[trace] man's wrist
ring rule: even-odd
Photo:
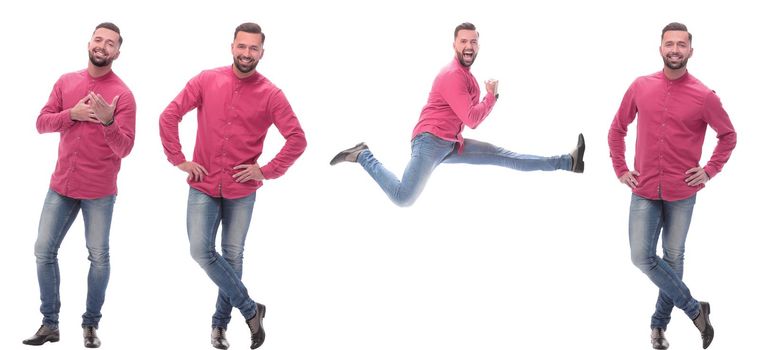
[[[106,127],[107,127],[113,124],[114,123],[114,119],[113,117],[110,121],[102,123],[101,121],[101,124]]]

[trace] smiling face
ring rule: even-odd
[[[660,52],[666,68],[673,70],[678,70],[686,68],[688,60],[692,55],[693,51],[688,32],[676,30],[664,32],[660,48]]]
[[[457,59],[463,66],[468,67],[474,63],[479,49],[478,40],[478,34],[476,30],[461,29],[456,35],[453,45]]]
[[[105,28],[97,28],[88,44],[88,49],[89,59],[92,64],[97,67],[109,67],[115,59],[117,59],[120,53],[119,49],[120,47],[119,41],[120,35],[115,31]]]
[[[263,36],[259,33],[251,33],[239,31],[236,36],[231,49],[234,61],[233,69],[234,69],[236,75],[241,78],[252,75],[259,61],[262,57],[264,52],[263,45]]]

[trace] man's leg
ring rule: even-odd
[[[89,200],[81,200],[82,212],[84,221],[86,245],[89,253],[88,258],[90,262],[90,267],[88,275],[88,291],[85,312],[82,316],[84,346],[88,348],[98,348],[101,344],[96,332],[99,325],[99,321],[102,316],[101,312],[110,275],[109,237],[113,211],[116,195]]]
[[[83,315],[82,326],[98,328],[99,321],[102,316],[101,311],[105,296],[110,274],[109,238],[113,211],[116,195],[90,200],[82,200],[81,204],[85,230],[85,239],[89,255],[90,267],[88,275],[88,290],[86,306],[86,311]]]
[[[223,294],[227,296],[231,305],[239,309],[246,318],[252,318],[256,312],[256,305],[248,295],[247,290],[231,265],[219,255],[215,249],[215,240],[218,227],[221,221],[222,213],[221,198],[214,198],[190,187],[187,211],[187,226],[192,258],[201,266]]]
[[[411,206],[419,196],[432,172],[454,148],[455,142],[444,140],[428,133],[423,133],[412,139],[412,154],[400,182],[395,175],[384,167],[373,155],[370,150],[363,150],[358,156],[357,160],[387,195],[394,204],[401,206]]]
[[[242,278],[243,266],[243,256],[245,243],[247,234],[251,220],[256,194],[254,193],[246,197],[238,199],[222,199],[222,238],[221,245],[223,258],[234,270],[238,278]],[[212,319],[212,327],[217,328],[226,329],[231,317],[232,306],[227,296],[219,289],[216,306],[216,311]]]
[[[696,199],[696,194],[691,197],[683,200],[663,203],[663,212],[664,218],[662,234],[662,240],[663,260],[674,272],[681,281],[683,276],[684,258],[685,244],[694,206]],[[661,328],[665,330],[671,318],[671,314],[674,304],[671,298],[660,290],[656,305],[656,309],[652,317],[651,324],[651,328]]]
[[[488,143],[470,139],[465,139],[462,153],[454,151],[443,161],[446,163],[459,163],[502,166],[520,171],[537,171],[572,170],[572,157],[568,154],[548,157],[516,153]]]
[[[42,326],[33,337],[24,340],[24,344],[33,345],[40,345],[48,341],[54,342],[59,340],[58,325],[59,312],[61,306],[59,290],[60,284],[60,274],[57,256],[58,250],[67,232],[76,218],[80,208],[80,204],[78,200],[62,196],[49,189],[45,199],[38,229],[38,235],[34,249],[36,259],[38,280],[40,291],[41,306],[40,310],[43,315]]]
[[[694,318],[699,312],[699,303],[691,295],[687,287],[669,265],[656,255],[656,249],[659,235],[664,223],[663,206],[664,201],[646,199],[632,194],[629,223],[629,237],[631,249],[631,257],[634,264],[664,293],[671,298],[675,306],[685,311],[689,317]]]
[[[57,256],[58,250],[64,238],[79,212],[80,204],[78,200],[63,196],[49,189],[43,208],[40,220],[37,240],[35,244],[35,252],[42,305],[40,310],[43,315],[43,324],[54,329],[58,327],[58,316],[61,304],[59,291],[60,281],[60,274]]]

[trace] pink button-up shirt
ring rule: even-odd
[[[240,171],[233,169],[236,165],[257,163],[261,154],[265,137],[270,126],[274,124],[286,141],[283,147],[273,159],[260,168],[266,180],[282,176],[286,171],[304,151],[306,146],[305,135],[289,103],[280,89],[258,72],[244,79],[237,78],[230,66],[204,71],[190,80],[186,86],[168,106],[160,116],[160,133],[165,153],[170,163],[176,165],[186,161],[179,139],[178,126],[184,114],[197,107],[198,128],[193,157],[193,161],[204,167],[209,173],[200,182],[187,180],[192,187],[211,196],[234,199],[248,196],[262,186],[262,182],[253,180],[238,184],[232,175]]]
[[[457,58],[442,69],[435,79],[426,104],[421,113],[420,118],[412,134],[412,138],[424,132],[428,132],[443,139],[457,142],[459,146],[463,146],[462,132],[465,125],[474,129],[486,118],[494,106],[496,101],[495,95],[488,93],[481,102],[479,85],[469,68],[461,65]]]
[[[103,76],[96,78],[91,77],[86,69],[61,76],[55,84],[46,105],[42,109],[36,123],[37,129],[40,133],[60,132],[60,138],[57,163],[51,178],[50,188],[61,195],[78,199],[93,199],[117,194],[117,177],[122,159],[130,153],[134,144],[136,104],[132,93],[116,74],[111,71]],[[109,104],[118,94],[119,98],[114,113],[114,122],[109,127],[98,123],[75,121],[71,119],[70,110],[91,91],[100,94]]]
[[[716,131],[718,142],[710,159],[703,168],[711,179],[720,172],[735,146],[737,137],[734,128],[717,95],[689,73],[675,80],[668,80],[662,71],[635,80],[627,91],[609,130],[608,139],[613,167],[618,178],[628,170],[625,158],[625,138],[628,126],[638,115],[634,169],[639,172],[638,185],[632,192],[644,198],[674,201],[688,198],[705,185],[688,186],[685,180],[687,169],[699,167],[707,124]]]

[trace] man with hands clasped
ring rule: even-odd
[[[82,323],[85,348],[98,348],[101,343],[96,334],[110,274],[109,239],[111,222],[117,191],[117,178],[122,159],[130,153],[134,144],[136,104],[131,91],[111,69],[112,62],[119,57],[123,39],[117,26],[106,21],[97,26],[88,44],[89,61],[87,69],[62,75],[55,84],[49,99],[37,119],[37,128],[40,133],[60,133],[58,158],[41,214],[35,249],[41,304],[40,310],[43,315],[42,325],[34,336],[22,342],[28,345],[38,345],[59,340],[58,319],[60,308],[60,276],[57,253],[62,241],[81,209],[84,222],[85,236],[90,261],[86,307]]]

